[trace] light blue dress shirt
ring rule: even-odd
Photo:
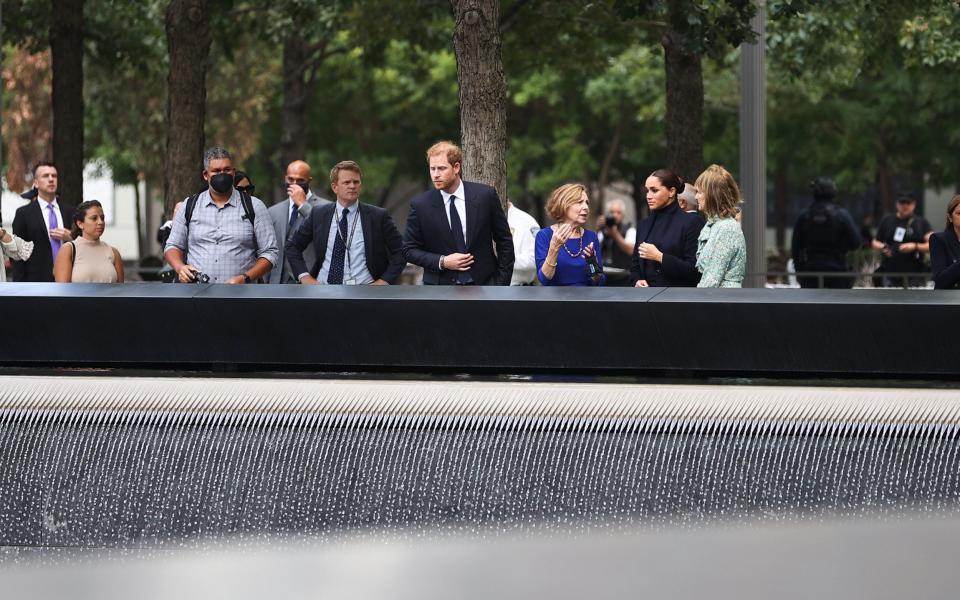
[[[349,207],[349,212],[347,216],[347,237],[349,242],[344,263],[344,284],[364,285],[372,283],[374,279],[367,268],[365,254],[364,237],[359,212],[360,201]],[[317,278],[319,283],[326,284],[333,255],[333,250],[338,234],[338,223],[342,217],[343,205],[337,200],[332,218],[324,259]]]

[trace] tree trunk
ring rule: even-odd
[[[83,12],[84,0],[53,0],[50,35],[52,62],[53,162],[57,164],[60,196],[66,204],[75,206],[83,201],[84,107],[83,98]]]
[[[638,223],[649,215],[649,208],[646,201],[646,192],[645,183],[648,175],[637,168],[634,172],[632,184],[632,195],[636,210],[636,221]]]
[[[626,125],[628,115],[626,109],[621,109],[608,149],[601,164],[600,172],[598,178],[596,202],[596,208],[598,212],[604,209],[606,187],[609,185],[609,177],[612,164],[618,153],[623,131]]]
[[[789,184],[789,172],[787,160],[780,164],[778,164],[775,171],[774,178],[775,218],[776,242],[777,250],[781,257],[786,256],[786,241],[787,211],[789,204],[790,191]]]
[[[875,211],[875,216],[877,220],[885,214],[890,214],[895,211],[894,202],[894,196],[892,176],[887,154],[881,142],[881,146],[878,151],[877,160],[877,182],[879,194],[879,211]]]
[[[280,163],[281,172],[285,172],[288,165],[295,160],[304,160],[307,143],[306,115],[308,90],[304,77],[305,76],[308,47],[302,36],[295,32],[286,38],[283,47],[283,92],[282,123],[280,149]]]
[[[468,180],[484,183],[495,187],[504,207],[508,201],[506,177],[506,84],[502,60],[500,31],[498,26],[500,5],[499,0],[450,0],[455,22],[453,45],[457,60],[461,122],[461,136],[464,153],[463,177]]]
[[[202,160],[204,148],[205,91],[205,79],[212,37],[209,26],[209,14],[206,0],[170,0],[166,15],[166,27],[169,61],[167,112],[167,143],[164,170],[164,198],[168,214],[177,202],[195,193],[202,184]]]
[[[686,22],[687,17],[682,0],[668,0],[668,20],[671,25],[662,42],[664,49],[666,85],[666,117],[667,165],[686,181],[694,181],[703,169],[703,146],[704,130],[703,126],[704,94],[701,56],[687,48],[687,35],[692,35]]]
[[[137,232],[137,248],[138,259],[148,254],[148,247],[146,239],[146,234],[144,218],[144,210],[141,206],[142,199],[139,186],[140,182],[139,177],[135,176],[133,186],[134,190],[135,220]]]

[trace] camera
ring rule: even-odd
[[[616,226],[616,217],[611,214],[606,214],[604,217],[605,223],[605,228],[611,228]]]
[[[199,271],[194,271],[194,278],[193,282],[197,284],[203,284],[210,283],[210,277],[209,275]]]

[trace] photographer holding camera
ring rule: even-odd
[[[205,151],[203,176],[208,184],[208,189],[190,198],[176,214],[165,248],[164,257],[178,276],[180,283],[201,282],[239,284],[255,282],[266,276],[279,260],[280,254],[271,219],[263,202],[234,188],[235,171],[230,154],[224,148],[214,147]]]
[[[597,218],[596,229],[600,243],[605,271],[608,275],[607,286],[629,287],[629,278],[628,273],[631,266],[632,254],[636,239],[636,229],[629,224],[624,224],[625,204],[620,198],[607,201],[605,214],[601,215]],[[619,272],[611,269],[623,269],[622,278]]]

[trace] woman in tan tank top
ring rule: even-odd
[[[105,221],[102,206],[97,200],[81,202],[74,214],[72,232],[74,240],[63,245],[58,254],[54,266],[54,277],[57,282],[97,283],[123,283],[124,277],[122,260],[118,251],[100,240],[105,228]]]

